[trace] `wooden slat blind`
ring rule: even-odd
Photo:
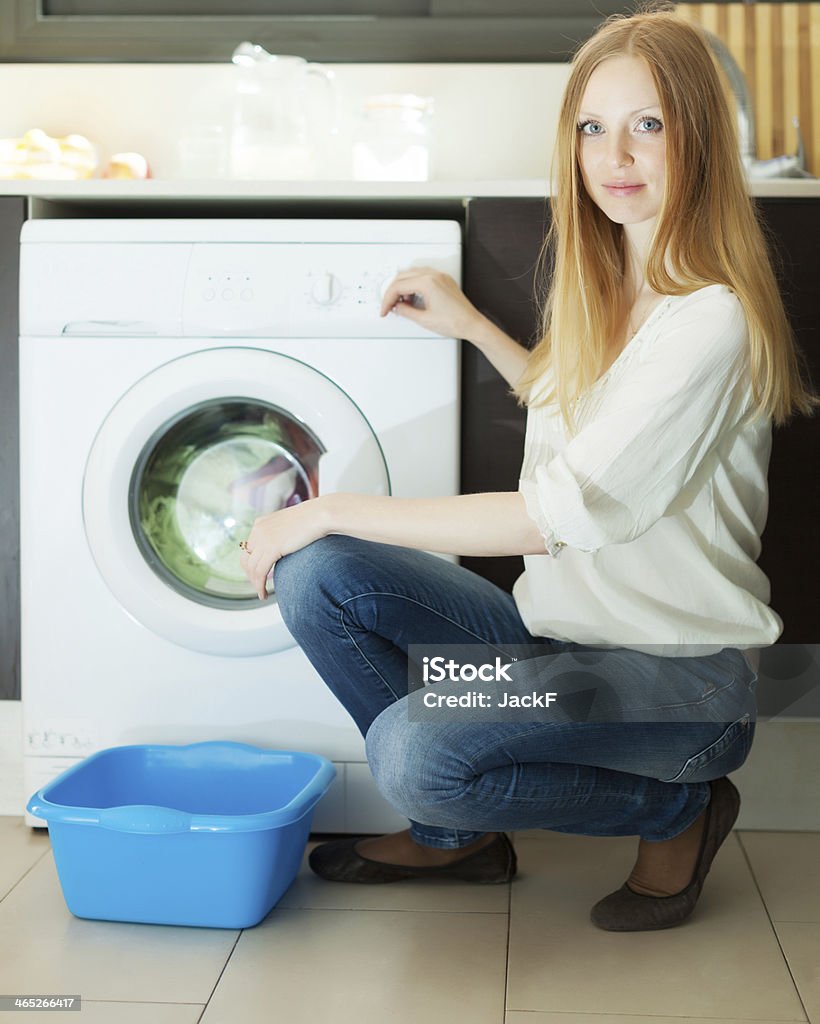
[[[797,134],[791,120],[798,116],[805,147],[807,170],[820,177],[820,3],[782,3],[690,3],[677,5],[676,12],[679,17],[700,25],[712,32],[724,42],[746,77],[755,114],[756,156],[762,160],[797,150]]]

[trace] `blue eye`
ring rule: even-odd
[[[588,120],[578,123],[577,129],[580,133],[589,136],[599,136],[603,134],[603,126],[597,121]],[[640,131],[645,134],[657,134],[662,130],[663,126],[662,122],[657,117],[647,117],[640,120],[639,125],[644,126],[648,124],[654,126],[647,129],[643,126]],[[597,129],[587,131],[588,127],[590,129]]]
[[[662,122],[658,118],[652,117],[641,119],[640,124],[645,125],[648,123],[654,123],[657,127],[648,130],[652,133],[656,133],[660,131],[663,127]]]

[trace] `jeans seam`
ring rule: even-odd
[[[462,623],[419,600],[397,593],[377,591],[369,591],[349,597],[340,603],[340,611],[350,602],[363,597],[393,597],[416,605],[423,608],[447,622],[457,627],[487,646],[507,657],[513,657],[515,661],[519,660],[511,655],[501,647],[489,640],[486,640]]]
[[[396,702],[402,699],[402,695],[396,693],[387,680],[367,656],[348,629],[344,619],[344,606],[347,602],[345,600],[339,608],[339,620],[341,626],[351,643],[367,665],[372,670],[392,696]]]
[[[733,677],[732,681],[724,686],[717,688],[706,697],[696,701],[681,702],[674,704],[654,705],[624,709],[630,711],[642,711],[647,710],[660,711],[691,707],[698,707],[713,703],[720,695],[735,685],[737,679]]]

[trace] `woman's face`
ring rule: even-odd
[[[648,65],[642,58],[614,57],[603,61],[593,72],[582,97],[578,121],[578,150],[581,172],[587,193],[612,222],[627,225],[642,223],[656,217],[661,207],[665,176],[665,137],[658,97]]]

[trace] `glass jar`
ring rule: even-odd
[[[366,101],[355,133],[352,150],[352,172],[354,180],[371,181],[425,181],[431,177],[431,121],[433,110],[433,99],[408,93],[371,96]]]

